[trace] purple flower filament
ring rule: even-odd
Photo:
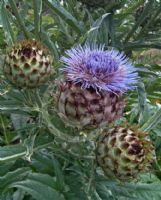
[[[121,53],[115,50],[104,50],[104,45],[97,48],[91,48],[87,46],[82,47],[81,45],[77,47],[67,51],[66,52],[67,57],[62,57],[62,60],[65,65],[64,71],[68,80],[76,84],[80,82],[82,89],[92,88],[96,90],[96,92],[105,91],[115,93],[122,93],[128,90],[133,90],[136,86],[138,78],[138,75],[135,69],[124,53]]]

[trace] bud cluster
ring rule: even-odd
[[[86,45],[84,46],[78,46],[67,51],[65,56],[61,58],[64,67],[61,72],[63,73],[64,77],[63,81],[59,83],[57,99],[57,111],[61,119],[70,126],[76,127],[80,129],[88,129],[106,126],[122,116],[125,104],[124,97],[124,93],[135,89],[138,81],[138,75],[135,68],[125,54],[113,49],[105,50],[104,46],[97,46],[91,47]],[[154,153],[154,149],[145,132],[141,132],[138,128],[117,126],[107,131],[100,135],[96,143],[96,158],[99,166],[102,168],[106,175],[113,176],[121,180],[135,178],[140,172],[144,172],[150,169],[155,157]],[[7,54],[4,67],[4,73],[7,79],[15,86],[19,88],[30,88],[28,89],[39,87],[47,82],[51,73],[51,60],[46,49],[44,49],[37,41],[23,41],[15,45]]]

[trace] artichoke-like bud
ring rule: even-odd
[[[10,83],[19,88],[35,88],[47,82],[50,76],[51,72],[51,60],[49,55],[48,54],[47,49],[43,48],[39,43],[40,42],[27,40],[25,41],[19,42],[9,50],[8,54],[6,56],[4,67],[4,74]]]
[[[90,128],[97,127],[112,122],[117,118],[121,117],[123,111],[124,103],[123,97],[122,95],[125,91],[134,89],[136,87],[137,79],[137,74],[135,69],[125,55],[115,50],[104,50],[103,46],[91,48],[87,46],[79,46],[66,52],[67,56],[62,58],[64,65],[64,69],[65,81],[61,83],[60,88],[58,92],[58,112],[61,117],[70,125],[81,128]]]
[[[141,173],[146,172],[150,170],[152,166],[152,164],[155,160],[155,155],[154,148],[151,141],[148,138],[147,133],[140,131],[137,127],[133,127],[127,128],[118,126],[113,128],[101,135],[98,139],[96,146],[96,156],[99,166],[103,169],[104,173],[108,176],[114,177],[120,180],[128,180],[137,178]]]
[[[58,103],[58,107],[59,113],[63,120],[69,125],[80,128],[84,127],[89,128],[93,128],[98,126],[102,126],[113,121],[114,120],[122,116],[123,106],[124,108],[124,102],[122,96],[111,93],[106,92],[102,92],[99,94],[93,89],[92,88],[88,89],[82,89],[80,84],[72,84],[72,82],[63,82],[65,83],[61,83]]]

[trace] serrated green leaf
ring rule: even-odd
[[[14,33],[13,31],[10,23],[8,14],[6,9],[4,5],[5,4],[1,4],[0,9],[1,21],[3,25],[4,30],[6,35],[6,37],[8,41],[8,42],[10,45],[13,44],[14,40]]]
[[[12,197],[12,195],[2,195],[4,196],[0,196],[0,200],[13,200]]]
[[[97,183],[98,191],[101,186],[101,184],[105,191],[105,186],[108,191],[109,189],[114,196],[115,197],[123,197],[128,200],[133,199],[144,200],[142,199],[151,200],[159,200],[161,197],[161,193],[160,186],[161,188],[161,183],[153,183],[149,184],[141,183],[120,183],[113,181],[109,179],[106,182],[104,178],[103,179],[102,177],[102,181],[98,181]],[[103,180],[104,179],[104,182]]]
[[[43,2],[50,8],[53,13],[54,11],[54,15],[56,13],[68,24],[79,33],[83,32],[82,31],[82,28],[77,20],[62,6],[61,5],[58,1],[52,0],[44,0]]]
[[[7,172],[9,172],[12,167],[13,166],[15,162],[13,161],[9,162],[6,162],[2,163],[1,161],[0,166],[0,176],[4,176]]]
[[[26,181],[17,182],[13,183],[10,187],[14,187],[23,189],[25,191],[31,195],[37,200],[65,200],[62,194],[58,193],[55,189],[50,187],[47,185],[37,181],[33,180],[24,180]]]
[[[13,195],[13,199],[11,200],[23,200],[25,196],[25,191],[24,191],[20,189],[19,189],[15,191]]]
[[[159,108],[155,114],[143,125],[141,129],[148,132],[155,128],[156,126],[157,128],[157,125],[161,123],[161,108]]]
[[[33,0],[34,15],[34,19],[35,33],[36,36],[39,40],[39,34],[41,30],[41,21],[42,7],[42,0],[35,0],[37,1]]]
[[[149,114],[150,114],[147,103],[147,98],[145,88],[143,83],[141,81],[138,85],[137,89],[138,93],[138,97],[139,109],[139,118],[138,120],[140,124],[142,124],[146,122],[149,118]]]
[[[65,187],[64,182],[64,177],[63,176],[61,167],[58,161],[53,157],[52,160],[55,172],[57,183],[56,181],[58,190],[63,191],[64,189],[64,185]]]
[[[2,147],[0,147],[0,162],[8,161],[10,160],[14,160],[25,155],[26,153],[26,148],[23,146],[19,144],[17,145],[10,145]]]
[[[51,176],[47,174],[35,173],[30,173],[28,177],[28,180],[31,180],[39,182],[47,186],[55,189],[55,191],[57,187],[56,185],[56,181],[55,177],[51,177]]]
[[[8,2],[9,2],[11,7],[12,7],[14,14],[18,22],[18,24],[24,34],[24,35],[26,38],[27,39],[31,38],[30,37],[29,32],[27,30],[23,20],[22,19],[19,12],[15,2],[14,0],[8,0]]]
[[[139,18],[133,26],[129,33],[127,35],[124,41],[126,43],[131,37],[135,32],[139,26],[145,19],[147,16],[147,12],[148,14],[152,11],[151,8],[154,2],[154,0],[152,0],[146,4],[144,9]]]
[[[87,33],[87,37],[86,42],[87,43],[91,45],[95,45],[97,43],[97,39],[99,31],[100,28],[104,20],[108,17],[109,13],[107,13],[103,15],[96,20],[93,24],[91,28]]]
[[[25,168],[20,168],[14,171],[9,172],[5,175],[1,177],[0,178],[0,190],[1,192],[7,190],[10,184],[14,183],[14,182],[23,180],[26,176],[27,177],[30,171],[30,168],[24,167]]]

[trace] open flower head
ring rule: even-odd
[[[80,86],[85,89],[92,88],[96,90],[96,92],[105,91],[115,93],[122,93],[128,90],[132,90],[136,88],[138,77],[136,70],[125,54],[113,49],[111,50],[104,50],[104,46],[96,47],[92,48],[86,45],[84,46],[79,46],[66,51],[66,57],[62,57],[62,60],[65,65],[64,71],[68,80],[76,84],[78,83],[82,85]]]

